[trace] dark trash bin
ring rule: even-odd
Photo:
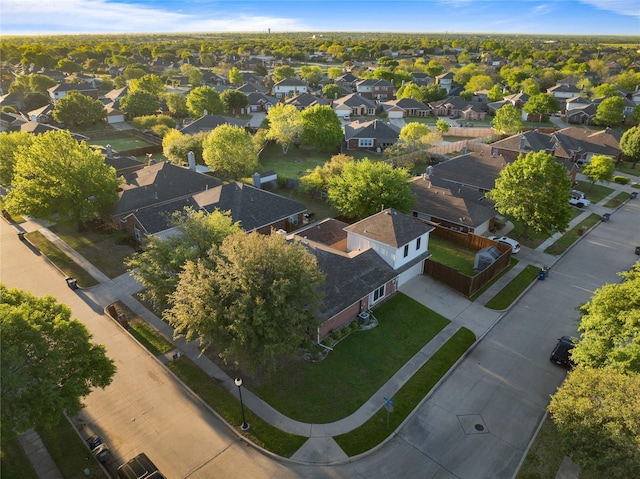
[[[544,281],[546,277],[546,272],[545,270],[541,270],[539,273],[539,275],[538,279]]]
[[[630,194],[630,198],[632,199],[636,199],[638,195],[638,192],[633,192]]]
[[[70,289],[74,290],[78,289],[77,282],[77,281],[75,278],[69,277],[66,279],[67,284]]]
[[[22,241],[25,241],[25,232],[18,232],[17,234],[19,239]]]
[[[636,255],[640,255],[640,246],[636,246],[635,249],[635,253]]]
[[[604,222],[608,222],[610,218],[610,213],[606,213],[602,215],[602,221]]]

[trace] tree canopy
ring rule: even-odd
[[[74,126],[84,126],[97,123],[106,119],[107,113],[106,109],[101,101],[92,98],[77,91],[69,91],[65,96],[56,102],[52,115],[57,122]]]
[[[159,107],[159,101],[157,96],[143,90],[139,90],[128,94],[120,100],[120,109],[124,112],[132,116],[137,116],[150,115],[156,112]]]
[[[226,179],[238,179],[249,176],[258,170],[258,157],[251,134],[241,127],[225,124],[217,127],[203,140],[203,158],[205,163],[218,177]]]
[[[410,212],[415,201],[415,197],[410,188],[408,171],[402,168],[395,168],[381,161],[374,161],[366,158],[361,161],[344,163],[340,174],[328,179],[328,196],[330,203],[348,217],[362,219],[378,212],[385,208],[392,208],[405,213]]]
[[[344,135],[341,122],[332,107],[328,105],[316,105],[306,109],[301,113],[302,129],[301,139],[303,143],[320,148],[328,148],[337,147],[344,140]]]
[[[493,122],[493,127],[496,132],[500,134],[511,135],[518,133],[522,130],[522,124],[521,113],[515,106],[508,102],[497,110]]]
[[[326,162],[322,165],[316,166],[312,172],[300,178],[301,187],[304,191],[317,193],[328,189],[330,179],[340,175],[345,164],[355,161],[353,157],[341,153],[331,157],[330,161]]]
[[[94,387],[104,388],[110,384],[116,369],[114,362],[107,357],[103,346],[92,343],[90,334],[86,327],[76,319],[71,319],[71,311],[66,305],[59,303],[51,296],[37,297],[27,292],[16,289],[9,289],[0,282],[1,370],[2,381],[0,387],[2,403],[1,418],[2,440],[5,441],[33,427],[49,427],[57,424],[63,411],[72,416],[80,412],[82,405],[81,401]]]
[[[5,208],[13,215],[27,215],[42,219],[61,221],[76,221],[81,223],[98,215],[107,215],[118,198],[118,180],[114,169],[105,163],[101,154],[89,148],[84,142],[78,143],[67,130],[54,130],[35,137],[29,147],[19,147],[14,154],[16,162],[14,168],[13,187],[5,197]]]
[[[170,223],[171,227],[175,228],[177,234],[160,237],[153,235],[146,239],[141,253],[136,253],[127,259],[126,263],[131,274],[143,285],[145,298],[154,304],[160,309],[164,309],[168,304],[168,296],[174,292],[178,282],[178,276],[188,261],[195,261],[206,258],[210,249],[219,247],[224,239],[229,235],[240,231],[240,225],[233,222],[229,214],[218,211],[208,214],[203,211],[195,211],[187,208],[184,212],[176,212],[171,216]]]
[[[632,168],[634,168],[640,159],[640,126],[636,126],[624,132],[620,141],[620,146],[624,156],[633,162]]]
[[[13,183],[14,169],[17,159],[16,155],[21,147],[27,150],[36,136],[26,132],[2,132],[0,135],[0,157],[3,161],[0,161],[0,184],[5,185],[10,185]]]
[[[560,103],[553,95],[546,93],[542,93],[531,96],[524,106],[523,111],[532,115],[536,115],[538,120],[542,121],[542,115],[550,115],[561,109],[560,108]]]
[[[314,256],[309,253],[304,245],[297,242],[288,242],[281,234],[264,235],[254,232],[249,234],[239,233],[228,236],[223,242],[217,254],[211,253],[209,260],[187,262],[175,292],[170,296],[171,307],[164,316],[180,335],[184,335],[187,340],[198,339],[204,348],[212,344],[223,360],[268,372],[275,370],[277,360],[282,356],[296,353],[305,340],[311,337],[318,323],[315,316],[321,300],[320,288],[324,282],[324,276],[319,270]]]
[[[287,154],[290,145],[298,140],[302,132],[302,116],[299,110],[293,105],[287,105],[280,103],[269,109],[267,114],[267,118],[269,122],[269,129],[267,133],[267,138],[276,141],[282,148],[283,154]]]
[[[227,110],[228,111],[234,114],[236,114],[242,109],[247,107],[249,103],[249,100],[246,94],[238,90],[230,89],[221,92],[220,98]]]
[[[601,125],[610,126],[615,126],[621,124],[624,119],[624,113],[625,101],[620,97],[609,97],[604,99],[597,107],[596,112],[595,122]]]
[[[217,91],[213,87],[205,86],[201,86],[193,89],[187,96],[187,106],[190,113],[194,118],[199,118],[203,116],[205,111],[210,115],[223,114],[225,110],[224,105]]]
[[[133,93],[139,91],[143,91],[151,94],[157,97],[166,92],[166,88],[162,80],[159,76],[152,74],[148,74],[139,78],[131,79],[129,83],[129,93]]]
[[[535,231],[549,235],[557,231],[565,231],[571,219],[571,210],[568,202],[571,188],[571,183],[566,170],[563,166],[556,162],[553,156],[542,151],[529,153],[525,156],[520,155],[516,161],[508,164],[501,172],[500,176],[495,180],[495,187],[486,196],[495,201],[495,209],[503,215],[514,218],[523,222],[525,226],[523,233],[526,237],[528,229],[532,227]]]
[[[188,160],[188,152],[193,151],[197,164],[204,164],[203,155],[203,144],[204,140],[209,134],[209,132],[201,132],[190,135],[184,134],[179,131],[171,128],[162,139],[163,153],[172,163],[179,164],[186,164]]]
[[[613,178],[615,168],[615,164],[612,158],[601,155],[597,155],[592,157],[589,163],[584,168],[582,172],[591,182],[590,191],[592,190],[596,181],[605,182],[610,182]]]

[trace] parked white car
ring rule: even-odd
[[[517,254],[520,250],[520,246],[518,242],[515,240],[511,238],[504,236],[489,236],[488,239],[505,244],[511,246],[513,254]]]
[[[581,208],[590,206],[590,200],[586,199],[586,198],[583,192],[576,190],[572,190],[571,195],[569,199],[569,203],[574,206]]]

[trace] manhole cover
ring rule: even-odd
[[[485,434],[489,432],[487,427],[481,415],[479,414],[471,414],[467,415],[458,415],[457,417],[463,429],[465,434],[469,435],[476,434]]]
[[[479,424],[475,424],[474,428],[478,431],[484,431],[484,429],[485,429],[483,425]]]

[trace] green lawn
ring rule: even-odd
[[[273,193],[295,200],[303,204],[309,212],[313,212],[315,214],[312,220],[321,220],[327,218],[334,218],[340,215],[339,211],[332,207],[325,201],[301,192],[289,189],[281,188],[277,188]]]
[[[241,431],[242,417],[239,401],[228,391],[208,375],[188,358],[184,357],[170,361],[167,365],[185,384],[229,423],[237,426],[238,431]],[[283,432],[267,423],[253,413],[250,409],[245,408],[246,421],[251,425],[250,430],[241,433],[250,438],[253,442],[278,455],[285,457],[289,457],[303,445],[307,438]]]
[[[417,371],[393,397],[393,412],[389,412],[383,407],[363,425],[352,431],[334,438],[346,454],[351,457],[371,449],[380,443],[394,431],[453,365],[476,340],[475,336],[469,329],[461,328],[430,358],[424,366]]]
[[[578,180],[578,185],[574,188],[583,192],[587,198],[593,203],[597,203],[610,194],[615,190],[597,183],[592,186],[590,182],[586,181]]]
[[[149,146],[153,146],[154,145],[135,136],[124,136],[122,137],[116,137],[98,140],[89,140],[88,142],[89,146],[97,146],[106,147],[106,145],[111,145],[112,149],[117,152],[127,151],[132,149],[141,148]]]
[[[610,208],[616,208],[629,199],[631,195],[629,193],[625,192],[621,192],[613,198],[608,201],[608,202],[604,204],[605,207]]]
[[[581,235],[580,230],[582,229],[583,233],[599,222],[602,218],[596,214],[590,214],[587,218],[566,233],[551,245],[545,249],[545,253],[556,255],[560,255],[574,243]]]
[[[95,479],[100,478],[104,479],[104,473],[86,446],[66,418],[62,417],[59,424],[51,429],[38,428],[37,430],[41,437],[43,442],[63,475],[67,479],[79,479],[87,477]],[[90,470],[90,474],[86,476],[83,472],[85,468]]]
[[[433,236],[429,238],[429,251],[432,255],[431,259],[438,262],[454,268],[463,273],[470,276],[475,276],[476,273],[473,268],[477,251],[475,251]]]
[[[551,420],[546,420],[539,432],[522,465],[515,479],[554,479],[557,473],[564,456],[562,449],[562,444],[556,427]]]
[[[25,238],[32,244],[54,264],[68,277],[76,278],[78,286],[83,287],[90,287],[99,283],[82,268],[46,238],[38,230],[25,234]]]
[[[0,477],[5,478],[38,479],[38,476],[24,452],[17,439],[5,442],[1,445],[0,452]]]
[[[480,296],[488,289],[499,279],[516,265],[520,262],[512,256],[510,262],[509,266],[507,267],[499,274],[477,291],[469,298],[471,301],[475,301]]]
[[[636,165],[636,167],[632,169],[633,163],[631,162],[624,161],[615,167],[616,172],[619,172],[624,174],[633,176],[640,177],[640,164]]]
[[[313,170],[316,166],[319,166],[330,160],[333,155],[337,154],[336,150],[322,151],[300,147],[291,146],[285,156],[282,152],[282,148],[276,144],[271,144],[261,161],[262,171],[271,170],[276,172],[279,178],[298,178],[307,174]]]
[[[129,331],[131,335],[135,337],[137,341],[153,354],[157,356],[168,352],[175,348],[173,344],[168,341],[157,331],[142,319],[134,319],[129,322]]]
[[[127,272],[124,263],[125,258],[136,252],[124,231],[105,230],[91,226],[82,231],[78,231],[77,224],[56,224],[49,229],[57,235],[111,279]]]
[[[539,268],[532,265],[528,265],[509,283],[497,294],[492,299],[487,302],[485,306],[491,309],[498,310],[506,310],[534,280],[538,278],[540,270]]]
[[[367,400],[402,366],[444,327],[448,324],[448,320],[403,294],[399,293],[373,312],[380,323],[372,330],[353,333],[336,345],[334,350],[323,361],[312,363],[299,359],[291,361],[282,368],[267,382],[253,388],[258,395],[283,414],[297,420],[313,423],[325,423],[344,418],[354,412]],[[247,380],[247,386],[252,389],[251,380]]]

